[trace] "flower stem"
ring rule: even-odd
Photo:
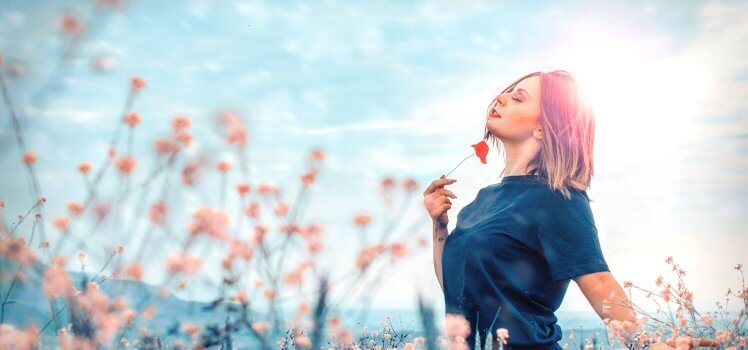
[[[464,159],[448,173],[444,176],[446,178],[460,165],[466,160],[476,154],[472,154],[470,155]]]

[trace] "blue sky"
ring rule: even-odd
[[[249,157],[253,181],[281,184],[284,198],[292,201],[309,147],[322,147],[330,156],[312,192],[306,219],[327,224],[326,239],[330,253],[323,260],[336,271],[349,263],[358,239],[350,218],[361,210],[374,214],[374,229],[382,228],[387,212],[376,189],[382,177],[414,178],[424,185],[439,177],[472,151],[469,145],[481,140],[486,107],[495,94],[517,77],[536,70],[566,69],[576,76],[596,110],[595,176],[589,191],[603,249],[615,278],[653,288],[656,275],[669,273],[664,260],[670,254],[687,269],[698,307],[712,310],[727,288],[740,286],[733,265],[746,262],[747,174],[748,29],[739,14],[748,12],[747,4],[737,1],[649,1],[501,2],[479,1],[397,2],[357,5],[342,1],[308,3],[191,1],[134,1],[123,11],[97,17],[85,41],[53,85],[54,89],[35,102],[31,100],[60,57],[64,42],[53,26],[57,15],[68,10],[87,17],[91,10],[89,2],[4,1],[0,8],[0,49],[7,64],[23,63],[26,73],[20,79],[7,79],[20,111],[29,148],[35,150],[49,217],[63,215],[66,200],[81,200],[84,188],[74,166],[84,160],[100,165],[133,74],[144,77],[149,83],[132,107],[144,117],[136,136],[135,155],[150,156],[152,138],[168,133],[170,117],[179,114],[191,117],[196,141],[190,155],[206,150],[218,159],[234,160],[214,131],[211,118],[218,109],[233,108],[241,113],[250,131]],[[416,285],[443,308],[429,247],[390,275],[373,306],[414,307]],[[2,109],[0,198],[6,202],[5,220],[27,209],[30,201],[6,109]],[[450,213],[450,230],[460,209],[472,200],[479,189],[496,182],[502,161],[492,149],[486,166],[471,158],[450,176],[460,180],[451,188],[458,196]],[[422,223],[411,233],[431,240],[431,229],[419,198],[414,198],[405,216],[407,224]],[[592,310],[572,283],[562,309]],[[117,64],[103,74],[90,69],[90,60],[104,54]],[[183,220],[201,203],[197,195],[171,198],[184,206]],[[219,181],[209,178],[201,191],[214,194]],[[209,299],[196,288],[188,297]],[[141,163],[135,178],[151,165]],[[112,237],[94,237],[108,243]]]

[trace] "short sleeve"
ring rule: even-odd
[[[610,271],[604,258],[598,237],[596,228],[586,192],[570,189],[571,199],[566,199],[559,191],[552,191],[538,215],[538,237],[542,251],[547,261],[551,276],[554,282],[572,278],[589,273],[604,271]]]

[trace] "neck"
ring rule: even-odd
[[[527,175],[528,166],[532,160],[540,150],[541,144],[533,139],[528,139],[521,143],[512,143],[504,142],[506,157],[504,176]]]

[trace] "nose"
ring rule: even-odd
[[[499,94],[497,98],[497,103],[499,106],[503,106],[505,103],[505,101],[504,94]]]

